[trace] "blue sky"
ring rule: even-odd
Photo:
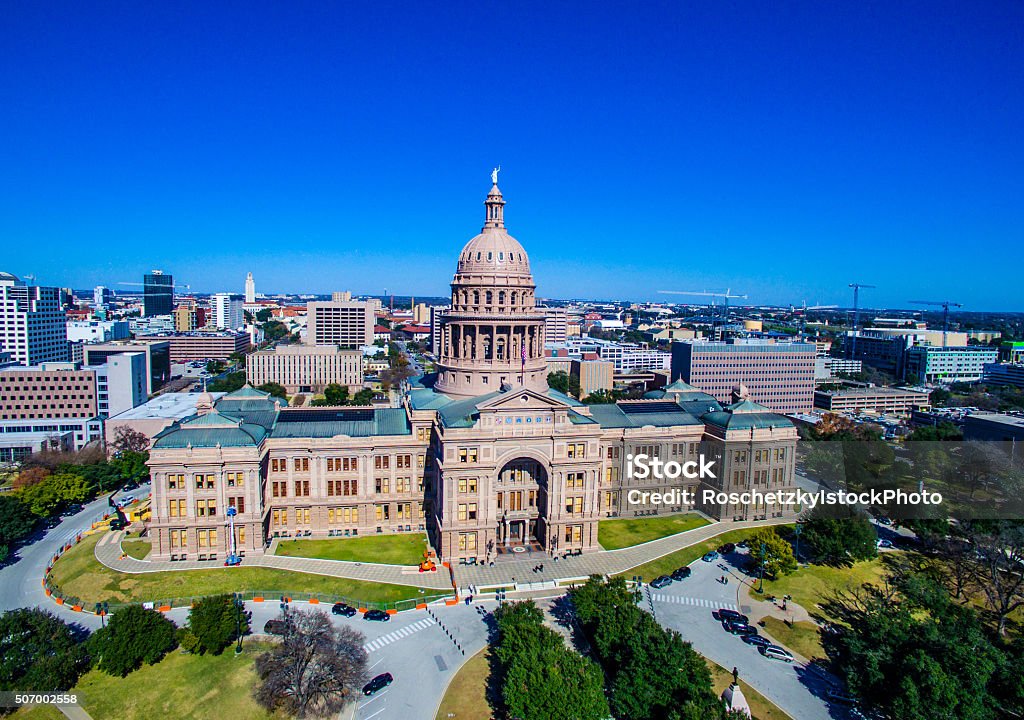
[[[966,310],[1024,309],[1017,276],[1024,257],[1024,5],[1018,2],[428,3],[43,3],[13,0],[0,23],[0,227],[3,269],[50,284],[84,287],[141,281],[142,272],[158,266],[199,291],[242,290],[245,272],[253,271],[260,291],[447,294],[458,250],[481,226],[490,167],[501,163],[507,225],[529,251],[541,296],[657,299],[656,289],[745,291],[753,302],[850,303],[851,280],[880,286],[863,294],[865,305],[895,307],[915,298],[962,301]]]

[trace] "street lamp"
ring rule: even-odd
[[[766,558],[766,545],[763,541],[760,545],[761,558],[760,575],[760,580],[759,587],[757,591],[759,594],[763,594],[763,583]]]
[[[802,530],[802,525],[797,523],[794,530],[796,539],[796,546],[795,551],[796,559],[798,567],[800,562],[799,555],[799,550],[800,538]]]
[[[236,655],[242,653],[241,615],[243,606],[243,602],[241,598],[241,594],[236,592],[234,595],[234,601],[236,612],[236,629],[237,643],[235,651]]]

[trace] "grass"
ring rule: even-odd
[[[726,542],[736,543],[750,536],[754,529],[741,529],[727,532],[634,568],[621,574],[626,577],[641,576],[645,581],[649,581],[661,575],[669,574],[674,570],[682,566],[688,565],[701,557],[710,550],[714,550]]]
[[[64,720],[65,717],[62,712],[52,705],[38,705],[34,706],[24,706],[10,716],[15,720]]]
[[[123,603],[174,599],[246,591],[309,593],[324,596],[339,596],[369,603],[388,603],[416,598],[422,595],[417,587],[367,582],[270,568],[252,567],[218,568],[206,570],[187,570],[137,574],[120,573],[99,563],[94,556],[94,546],[102,535],[98,533],[88,537],[61,557],[53,567],[51,578],[65,596],[78,597],[87,608],[98,601]]]
[[[746,683],[740,678],[739,683],[755,720],[792,720],[791,717]],[[712,675],[712,682],[716,695],[720,697],[723,691],[732,683],[733,677],[731,672],[710,660],[705,659]]]
[[[151,550],[151,544],[149,540],[144,540],[136,539],[130,540],[126,539],[121,541],[122,550],[130,557],[141,560],[146,558],[149,554]]]
[[[799,621],[789,624],[778,618],[769,616],[760,621],[768,635],[769,635],[784,646],[808,659],[825,658],[826,654],[822,646],[818,626],[808,621]]]
[[[451,680],[438,708],[435,720],[457,720],[461,718],[469,718],[476,719],[493,717],[487,698],[487,689],[490,666],[488,655],[489,648],[484,648],[465,663]]]
[[[695,513],[684,513],[675,515],[625,519],[601,520],[598,525],[598,537],[600,545],[606,550],[613,550],[636,545],[676,534],[709,524],[708,520]]]
[[[276,555],[348,561],[378,563],[409,566],[419,564],[423,559],[423,553],[428,547],[425,534],[420,533],[404,533],[406,534],[378,535],[352,538],[279,540]]]
[[[835,592],[856,589],[865,583],[880,584],[883,580],[886,570],[885,559],[886,553],[872,560],[859,562],[849,567],[836,567],[821,565],[807,565],[788,575],[784,575],[774,580],[764,580],[764,595],[774,595],[778,597],[790,595],[793,601],[812,614],[821,613],[817,605]],[[764,597],[752,592],[750,597],[756,601]]]

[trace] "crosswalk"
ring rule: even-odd
[[[734,604],[718,602],[704,599],[656,593],[652,595],[652,599],[659,602],[678,604],[717,609],[721,608],[735,611],[739,608]]]
[[[369,653],[380,649],[396,641],[406,637],[435,624],[434,620],[428,617],[400,629],[387,634],[367,643],[362,647]]]

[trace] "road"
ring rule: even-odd
[[[819,669],[796,662],[791,664],[764,658],[756,648],[725,632],[711,613],[719,608],[734,609],[747,613],[750,605],[743,605],[739,599],[740,581],[745,577],[736,568],[736,563],[742,562],[744,550],[739,550],[725,561],[708,562],[698,560],[691,565],[692,573],[690,577],[661,589],[646,587],[642,606],[650,610],[652,604],[655,616],[662,625],[676,630],[701,654],[729,670],[737,668],[742,679],[792,717],[801,720],[821,720],[850,717],[848,709],[829,705],[824,698],[825,691],[838,682]],[[729,578],[728,584],[722,584],[718,579],[724,575]]]

